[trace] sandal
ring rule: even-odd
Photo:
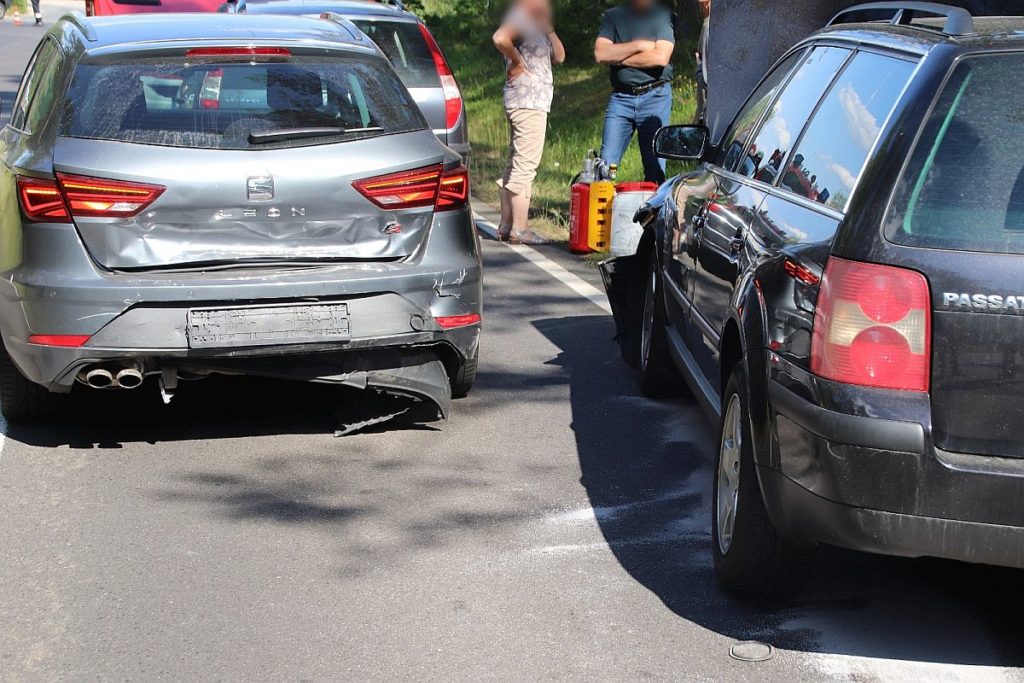
[[[508,225],[499,225],[497,232],[497,238],[499,242],[509,242],[512,231],[512,227]]]
[[[537,245],[546,244],[550,241],[531,230],[528,229],[524,230],[514,230],[510,232],[509,239],[510,244],[517,245],[521,244],[528,245]]]

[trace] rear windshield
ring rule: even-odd
[[[927,122],[898,187],[893,211],[888,220],[886,234],[891,241],[905,245],[954,250],[1024,254],[1024,52],[968,56],[956,66]]]
[[[441,84],[435,63],[419,27],[416,23],[379,20],[354,19],[354,23],[375,42],[390,60],[403,83],[410,88],[429,87],[438,88]]]
[[[292,56],[272,62],[248,62],[219,57],[188,60],[184,57],[142,59],[134,56],[115,63],[82,63],[77,67],[63,113],[61,134],[65,136],[167,146],[213,149],[260,149],[332,143],[424,129],[426,124],[405,88],[383,62],[368,62],[342,57],[333,58]]]

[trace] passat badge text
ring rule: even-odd
[[[1024,296],[1016,295],[980,294],[945,292],[943,296],[943,306],[948,309],[961,310],[980,310],[1011,313],[1024,313]]]

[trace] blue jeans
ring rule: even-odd
[[[606,111],[602,143],[601,158],[610,164],[619,164],[636,130],[637,131],[645,179],[660,184],[665,180],[665,161],[656,157],[653,144],[655,134],[659,128],[668,125],[672,106],[672,90],[670,84],[666,83],[647,93],[635,95],[613,92]]]

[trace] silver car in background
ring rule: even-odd
[[[166,14],[87,18],[65,15],[46,33],[26,70],[9,124],[0,133],[0,326],[5,354],[0,355],[0,397],[5,418],[14,421],[43,416],[76,383],[94,388],[136,388],[152,375],[168,399],[179,380],[215,373],[263,375],[375,388],[431,401],[446,415],[451,397],[467,393],[476,374],[481,317],[480,255],[468,200],[470,180],[459,156],[438,141],[380,50],[349,22],[298,17]]]
[[[471,152],[464,102],[454,75],[441,49],[429,29],[420,18],[405,9],[401,1],[379,2],[372,0],[239,0],[239,11],[251,14],[272,14],[318,16],[324,13],[336,14],[351,21],[369,36],[382,50],[422,111],[432,129],[441,141],[466,158]]]

